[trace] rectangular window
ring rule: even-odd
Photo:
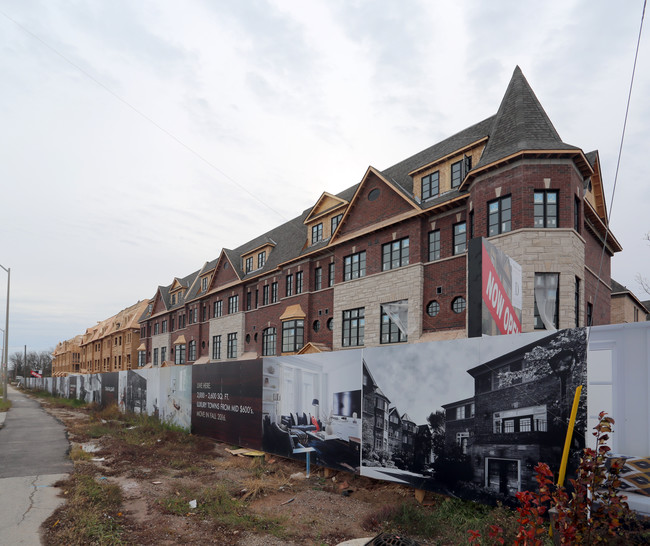
[[[207,290],[208,284],[208,279],[207,277],[203,277],[201,281],[201,291],[204,292]]]
[[[167,321],[166,319],[162,321],[161,325],[162,333],[166,333],[167,331]]]
[[[587,303],[587,326],[592,326],[593,324],[593,304],[591,303]]]
[[[451,189],[459,187],[462,181],[462,160],[451,165]]]
[[[490,237],[499,234],[509,232],[511,231],[511,196],[507,196],[492,201],[488,203],[488,236]]]
[[[153,351],[153,364],[154,366],[158,366],[158,355],[159,351],[158,348],[154,348]]]
[[[177,344],[175,350],[175,364],[178,365],[182,365],[186,363],[186,345],[184,344]]]
[[[146,362],[146,351],[138,351],[138,366],[141,367],[145,366]]]
[[[343,331],[342,343],[343,347],[360,346],[364,344],[365,316],[365,308],[357,308],[343,311],[342,333]]]
[[[278,301],[278,283],[274,281],[271,285],[271,303],[274,303]]]
[[[453,250],[454,256],[465,252],[467,246],[466,237],[466,223],[464,222],[453,225]]]
[[[171,316],[170,321],[170,331],[172,331],[173,332],[175,328],[175,317],[173,316]]]
[[[312,244],[314,244],[322,240],[323,238],[323,225],[324,224],[320,223],[319,224],[312,226],[312,235],[311,233]]]
[[[344,281],[364,277],[366,272],[366,252],[364,251],[344,257]]]
[[[196,360],[196,342],[197,341],[193,340],[189,342],[188,347],[189,350],[188,355],[188,359],[191,363],[192,362]]]
[[[155,323],[154,326],[154,335],[158,335],[159,333],[159,323]],[[115,340],[115,345],[117,345],[117,337]]]
[[[252,294],[250,290],[247,291],[246,302],[246,308],[247,310],[251,310],[252,300]]]
[[[217,360],[221,359],[221,335],[216,335],[212,337],[212,358],[213,360]]]
[[[580,200],[576,195],[574,198],[574,230],[579,233],[580,233]]]
[[[230,314],[239,312],[238,311],[238,295],[235,295],[228,298],[228,313]]]
[[[227,358],[237,358],[237,333],[229,333],[227,339]]]
[[[535,283],[534,292],[535,304],[534,311],[535,329],[546,329],[550,330],[559,328],[559,273],[535,273]]]
[[[577,276],[575,279],[574,308],[575,318],[575,328],[579,327],[580,303],[580,280]]]
[[[262,305],[268,305],[269,303],[269,285],[264,285],[263,288]]]
[[[161,364],[165,364],[164,363],[167,359],[166,355],[166,351],[167,347],[165,346],[160,348],[160,354]],[[128,358],[131,355],[127,355]]]
[[[342,220],[343,215],[342,213],[332,217],[331,222],[331,234],[333,235],[341,220]]]
[[[213,316],[214,318],[221,317],[223,313],[223,300],[219,300],[214,302],[213,307]]]
[[[534,191],[534,228],[558,228],[558,191]]]
[[[322,269],[321,267],[317,267],[314,271],[314,290],[321,290],[322,286]]]
[[[288,297],[293,295],[293,274],[288,274],[286,277],[286,296]]]
[[[409,264],[409,239],[408,237],[382,245],[382,270],[386,270],[395,269]]]
[[[639,320],[639,308],[635,307],[634,310],[634,322],[638,322]]]
[[[258,269],[263,267],[265,265],[266,257],[266,251],[261,251],[263,252],[258,253],[257,265]]]
[[[439,170],[422,178],[422,183],[421,192],[423,200],[433,197],[437,196],[439,193]]]
[[[304,345],[304,320],[300,319],[287,321],[282,323],[282,353],[291,352],[298,352]]]
[[[245,272],[247,273],[252,271],[253,269],[254,258],[252,256],[247,258],[246,257],[245,266]]]
[[[335,263],[331,262],[328,267],[328,286],[331,287],[334,285],[335,281]]]
[[[407,342],[407,336],[406,332],[401,330],[406,328],[406,324],[403,324],[402,318],[406,318],[399,315],[403,315],[395,305],[391,304],[386,304],[386,306],[381,305],[381,317],[380,340],[380,344]],[[395,303],[399,304],[407,304],[407,300]],[[402,329],[399,328],[401,324]]]
[[[274,356],[276,353],[276,329],[271,327],[264,329],[262,339],[262,356]]]
[[[304,272],[300,271],[296,273],[296,280],[295,293],[300,295],[303,291],[303,273]]]
[[[195,322],[194,317],[195,313],[194,309],[189,309],[188,312],[188,322],[189,324],[193,324]]]

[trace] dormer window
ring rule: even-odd
[[[472,166],[472,156],[464,156],[460,161],[456,162],[451,165],[451,185],[452,189],[459,187],[466,174],[471,170]]]
[[[258,269],[262,268],[265,264],[266,258],[266,251],[261,251],[263,252],[258,253],[257,262]]]
[[[437,196],[439,193],[439,171],[435,171],[435,172],[423,177],[421,183],[421,194],[423,200],[433,197]]]
[[[245,272],[248,273],[252,271],[253,269],[253,256],[246,258],[245,265]]]
[[[343,214],[341,213],[331,218],[331,233],[332,235],[342,220]]]
[[[322,222],[318,224],[313,226],[312,227],[312,244],[314,244],[322,240],[323,238],[323,226]]]
[[[208,286],[208,277],[205,277],[201,279],[201,291],[204,292],[207,290]]]
[[[175,305],[176,303],[176,294],[172,294],[171,297],[171,305]]]
[[[462,179],[462,160],[451,165],[451,187],[456,188],[460,186]]]

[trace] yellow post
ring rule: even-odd
[[[558,481],[558,485],[562,487],[565,478],[571,442],[578,409],[582,387],[581,385],[577,387],[574,398],[569,424],[565,441]]]
[[[577,387],[575,394],[570,419],[566,436],[558,479],[558,486],[563,486],[567,467],[571,441],[572,439],[577,412],[582,389],[581,385]],[[549,529],[549,536],[553,537],[553,527],[551,522]]]

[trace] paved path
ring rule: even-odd
[[[38,403],[9,386],[8,393],[12,406],[6,417],[4,426],[0,431],[0,544],[15,545],[41,545],[39,529],[42,522],[64,501],[56,496],[59,490],[51,486],[72,470],[72,463],[66,458],[69,445],[63,425],[44,411]]]

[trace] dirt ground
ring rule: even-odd
[[[45,409],[66,425],[72,448],[82,446],[92,452],[92,461],[75,461],[75,468],[94,475],[96,480],[117,484],[121,488],[123,501],[120,521],[125,530],[122,536],[124,543],[165,545],[180,544],[279,545],[332,545],[355,538],[373,537],[378,534],[382,508],[414,499],[414,491],[405,487],[312,466],[310,478],[305,477],[305,464],[275,456],[255,457],[231,454],[233,447],[204,438],[196,439],[189,448],[163,439],[152,446],[133,446],[109,434],[92,440],[86,433],[89,414],[87,410],[53,408],[47,401],[41,401]],[[225,484],[233,497],[245,501],[246,510],[258,515],[278,519],[283,530],[281,539],[258,528],[253,531],[234,525],[219,525],[187,508],[187,514],[176,515],[163,508],[161,499],[177,496],[215,484]],[[56,539],[51,528],[61,521],[67,505],[63,505],[43,526],[46,544],[56,544]],[[419,544],[431,543],[419,537]]]

